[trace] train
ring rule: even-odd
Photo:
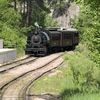
[[[53,27],[49,28],[43,28],[39,26],[36,26],[34,30],[28,33],[27,37],[27,41],[26,45],[25,54],[29,55],[40,56],[44,56],[53,52],[60,51],[64,51],[68,49],[69,47],[71,50],[75,49],[76,45],[80,44],[79,43],[79,33],[77,29],[72,28],[68,29],[64,28]]]

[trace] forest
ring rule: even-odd
[[[69,75],[72,75],[74,83],[78,85],[77,86],[78,91],[87,93],[88,92],[93,92],[97,93],[98,92],[100,93],[100,67],[100,0],[0,0],[0,36],[4,41],[4,47],[11,48],[17,48],[18,55],[20,55],[24,54],[24,52],[26,41],[26,37],[28,33],[32,28],[34,25],[34,23],[38,21],[39,25],[43,26],[44,27],[52,27],[58,26],[58,22],[54,20],[53,15],[60,16],[61,16],[66,13],[67,8],[69,7],[72,2],[76,3],[80,8],[79,16],[72,21],[72,25],[79,30],[80,34],[80,42],[79,46],[75,49],[75,54],[73,57],[69,56],[65,57],[65,60],[69,60],[70,66],[69,71]],[[56,10],[56,15],[54,12],[51,17],[50,15],[51,9]]]

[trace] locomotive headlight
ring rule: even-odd
[[[38,35],[33,35],[32,38],[32,43],[35,44],[40,44],[41,42],[41,37]]]

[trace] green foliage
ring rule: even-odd
[[[88,1],[84,0],[75,0],[79,3],[77,4],[80,4],[80,11],[81,9],[79,19],[75,22],[75,26],[79,29],[81,34],[80,33],[81,40],[82,42],[87,44],[87,46],[89,49],[90,51],[91,49],[91,55],[90,53],[92,60],[93,60],[100,65],[99,57],[100,58],[98,55],[100,55],[100,4],[99,6],[100,2],[100,1],[96,0],[86,0]]]
[[[19,13],[9,6],[9,1],[7,0],[1,0],[0,3],[0,39],[1,37],[4,41],[4,47],[9,48],[16,48],[18,52],[20,52],[24,50],[25,46],[25,39],[26,39],[23,33],[24,33],[21,28],[20,26],[21,22],[20,24],[21,20],[21,15]]]
[[[100,100],[100,93],[94,93],[92,94],[76,94],[69,97],[65,95],[62,100]]]
[[[44,26],[49,27],[53,27],[58,26],[57,20],[56,22],[51,16],[47,15],[46,17],[45,15],[45,21]]]
[[[100,69],[98,68],[96,63],[95,63],[86,56],[83,55],[83,54],[76,52],[78,53],[76,53],[72,56],[70,56],[70,55],[66,57],[66,61],[67,59],[69,63],[70,72],[71,70],[70,74],[71,72],[73,76],[73,81],[78,89],[80,90],[78,91],[85,92],[93,92],[98,90],[99,85],[98,81],[100,73]],[[94,78],[95,75],[97,79]]]
[[[99,64],[98,64],[92,60],[91,59],[91,51],[87,49],[87,43],[86,45],[80,44],[75,50],[74,55],[67,55],[65,58],[66,62],[67,60],[69,65],[68,70],[70,70],[66,73],[69,75],[72,75],[73,77],[73,84],[74,82],[76,87],[80,92],[84,92],[84,93],[88,92],[92,93],[93,92],[97,92],[100,88],[100,78],[99,80],[100,73],[100,69]]]
[[[16,27],[17,29],[20,24],[21,17],[19,13],[17,13],[14,9],[10,8],[9,8],[3,11],[1,19],[3,22],[4,23],[10,26],[10,27],[14,27],[15,28]]]
[[[7,48],[15,48],[19,51],[22,51],[23,48],[24,50],[25,46],[25,36],[24,35],[19,33],[18,29],[13,29],[8,27],[10,26],[5,26],[7,25],[3,26],[2,31],[0,34],[0,39],[1,37],[4,41],[4,47]]]

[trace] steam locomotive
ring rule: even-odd
[[[79,40],[79,32],[75,29],[66,29],[62,28],[64,29],[58,28],[42,28],[37,25],[34,31],[30,32],[27,37],[27,42],[26,46],[25,53],[29,55],[41,56],[48,55],[46,54],[53,52],[51,51],[66,50],[68,48],[74,49],[77,44],[78,46]]]

